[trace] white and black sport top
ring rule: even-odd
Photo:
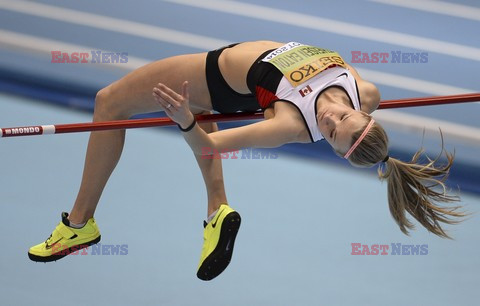
[[[261,55],[251,68],[247,77],[247,83],[251,91],[255,94],[261,108],[266,110],[273,102],[282,101],[291,103],[300,111],[310,135],[311,141],[315,142],[324,138],[318,127],[316,116],[317,111],[315,102],[320,94],[328,88],[336,87],[345,91],[351,102],[352,106],[355,110],[360,110],[361,106],[358,88],[355,78],[347,68],[340,56],[333,51],[291,42],[277,49],[268,51]]]

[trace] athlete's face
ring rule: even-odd
[[[341,103],[332,103],[326,107],[322,112],[318,114],[318,125],[321,133],[334,150],[338,152],[345,153],[349,150],[352,144],[352,137],[353,133],[363,128],[367,120],[362,112],[353,109]]]

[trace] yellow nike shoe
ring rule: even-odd
[[[46,262],[55,261],[77,251],[99,242],[101,238],[98,227],[95,222],[94,218],[89,219],[83,227],[78,229],[70,227],[70,223],[68,219],[68,213],[64,212],[61,214],[62,219],[48,239],[44,242],[34,246],[29,249],[28,256],[32,261],[41,262]]]
[[[213,279],[223,272],[229,264],[232,256],[235,239],[239,229],[241,221],[240,215],[226,204],[222,204],[218,210],[214,218],[208,224],[204,222],[204,242],[197,274],[198,278],[205,281]]]

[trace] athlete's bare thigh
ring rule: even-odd
[[[212,108],[205,75],[205,65],[206,53],[193,54],[176,56],[164,59],[148,64],[133,71],[121,79],[113,83],[106,88],[114,104],[120,111],[131,115],[159,111],[163,110],[159,104],[155,102],[152,96],[153,87],[158,83],[162,83],[176,91],[181,93],[181,87],[184,81],[189,81],[190,104],[193,111],[197,113],[203,110],[211,110]]]

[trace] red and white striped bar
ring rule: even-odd
[[[29,126],[22,127],[0,128],[0,138],[8,137],[52,134],[56,134],[80,132],[85,132],[120,129],[145,128],[150,127],[173,126],[177,124],[169,118],[149,118],[145,119],[136,119],[86,123],[63,124],[55,125]],[[256,113],[215,114],[199,115],[196,116],[196,120],[203,123],[212,122],[222,122],[248,120],[258,119],[263,118],[263,112],[258,112]]]
[[[32,126],[5,128],[0,128],[0,138],[10,137],[68,133],[123,129],[168,126],[177,125],[170,118],[149,118],[147,119],[141,119],[123,120],[100,122],[51,125]],[[383,109],[410,107],[472,102],[480,101],[480,93],[472,93],[468,94],[454,95],[391,100],[382,101],[378,108]],[[263,119],[263,112],[249,113],[240,113],[231,114],[219,114],[197,115],[195,119],[199,122],[222,122]]]

